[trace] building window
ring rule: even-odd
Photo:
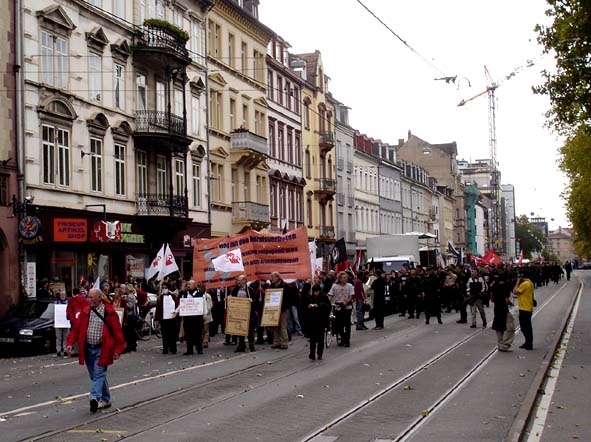
[[[280,123],[278,123],[278,134],[277,132],[278,140],[278,154],[279,160],[284,161],[285,159],[285,152],[284,135],[285,137],[284,130],[284,125]]]
[[[271,217],[276,219],[277,215],[277,211],[276,190],[276,183],[272,183],[270,187],[270,201]]]
[[[279,76],[277,78],[277,100],[279,104],[283,105],[284,101],[283,79],[283,78]]]
[[[243,104],[242,109],[242,123],[241,128],[248,130],[249,130],[249,108],[248,104]]]
[[[247,43],[245,42],[241,42],[241,70],[244,75],[247,75],[248,65],[248,54]]]
[[[193,59],[198,56],[201,57],[202,55],[200,44],[201,28],[200,23],[196,21],[191,21],[191,30],[190,45],[192,54],[191,55]]]
[[[64,38],[45,31],[41,31],[41,60],[42,82],[53,85],[57,87],[66,89],[68,85],[68,76],[69,72],[68,65],[68,41]]]
[[[102,58],[100,54],[90,53],[88,61],[89,69],[89,99],[97,101],[101,101],[102,93]]]
[[[273,120],[269,120],[268,136],[269,148],[271,153],[271,157],[276,158],[275,127],[275,123]]]
[[[137,100],[137,110],[141,111],[145,111],[147,108],[147,91],[146,76],[142,74],[136,74]]]
[[[137,185],[137,189],[138,195],[143,196],[147,193],[148,186],[147,175],[147,155],[145,151],[138,150],[136,151]]]
[[[191,96],[191,119],[192,133],[197,136],[200,134],[201,116],[201,112],[200,97]]]
[[[265,137],[265,123],[266,117],[264,113],[260,111],[256,110],[255,111],[255,133],[261,137]]]
[[[307,224],[309,228],[311,228],[313,223],[312,204],[312,199],[309,197],[308,197],[306,202],[307,208]]]
[[[270,100],[273,100],[274,96],[274,78],[272,70],[268,70],[267,79],[267,95]]]
[[[264,82],[265,66],[265,60],[263,54],[255,50],[253,53],[254,57],[253,62],[254,76],[255,80],[262,83]]]
[[[61,186],[69,186],[70,164],[70,148],[69,131],[51,126],[43,125],[42,130],[42,144],[43,184],[56,184],[57,177],[57,184]]]
[[[290,164],[294,164],[294,160],[293,139],[293,132],[292,128],[287,127],[287,160]]]
[[[160,112],[166,112],[167,108],[166,101],[166,87],[165,83],[158,81],[156,83],[156,110]]]
[[[183,91],[179,89],[175,89],[174,92],[174,108],[173,110],[175,115],[182,117],[184,113],[184,93]]]
[[[286,81],[285,84],[286,108],[290,110],[292,109],[292,94],[291,83],[288,81]]]
[[[228,64],[233,68],[235,68],[236,63],[235,56],[235,37],[232,33],[228,33]]]
[[[114,94],[114,106],[120,109],[124,109],[125,85],[125,70],[123,66],[115,63]]]
[[[232,131],[236,129],[236,100],[232,98],[230,100],[230,112],[229,116],[230,120],[230,131]]]
[[[119,196],[125,196],[125,146],[116,144],[114,146],[115,156],[114,154],[115,168],[115,194]]]
[[[299,131],[296,131],[294,137],[295,158],[295,165],[301,167],[302,158],[301,157],[301,135]]]
[[[302,197],[301,190],[297,190],[295,195],[296,199],[296,222],[298,223],[302,223],[303,221],[303,216]]]
[[[0,206],[7,206],[8,204],[8,181],[9,175],[4,174],[0,174]]]
[[[310,113],[309,102],[306,101],[304,104],[304,116],[303,114],[304,120],[304,128],[308,130],[310,129]]]
[[[167,189],[167,176],[166,157],[162,155],[157,155],[156,162],[156,186],[157,190],[158,198],[162,198],[168,194]]]
[[[221,29],[220,25],[209,19],[208,38],[208,55],[219,59],[221,55]]]
[[[183,159],[175,159],[175,185],[176,195],[180,196],[184,196],[185,192],[185,163]]]
[[[223,178],[224,176],[223,165],[215,163],[211,163],[211,188],[212,192],[211,199],[217,202],[223,202],[224,190],[224,183]]]
[[[212,128],[219,130],[223,130],[222,123],[222,93],[215,90],[210,90],[210,101],[209,105],[210,117],[210,123]]]
[[[192,202],[194,207],[202,207],[201,184],[201,165],[193,162],[192,169],[193,195],[193,198]]]
[[[299,115],[300,113],[300,92],[299,87],[294,85],[293,91],[294,107],[294,112]]]
[[[267,204],[267,194],[266,190],[267,186],[267,180],[265,176],[257,175],[256,178],[256,183],[257,187],[256,191],[257,195],[257,202],[261,204]]]
[[[311,157],[310,152],[307,148],[306,150],[305,155],[304,165],[306,172],[306,178],[310,179],[311,177]]]
[[[113,0],[113,11],[114,15],[118,17],[118,18],[125,19],[125,0]]]
[[[102,140],[95,138],[90,138],[90,146],[91,178],[91,191],[100,192],[103,190],[102,185]]]

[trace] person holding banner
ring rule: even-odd
[[[191,280],[186,283],[186,289],[180,293],[180,301],[177,310],[182,318],[183,323],[184,335],[186,341],[187,349],[184,355],[193,355],[194,348],[196,348],[199,355],[203,354],[203,340],[202,336],[203,332],[203,291],[197,290],[195,285],[195,281]],[[183,299],[197,299],[201,301],[201,314],[193,312],[185,313],[183,307]]]
[[[57,319],[54,325],[55,332],[55,337],[57,356],[58,357],[65,355],[66,340],[70,330],[70,327],[62,327],[67,324],[58,324]],[[65,305],[65,312],[67,312],[67,305],[68,301],[66,298],[66,292],[62,289],[58,294],[58,299],[53,303],[55,304],[56,316],[57,316],[58,305]],[[67,319],[67,313],[66,314]]]
[[[256,305],[256,295],[255,290],[247,285],[247,279],[246,275],[240,275],[237,279],[237,285],[232,289],[231,296],[242,298],[247,298],[251,300],[250,321],[249,320],[248,338],[249,350],[252,352],[256,351],[255,346],[255,333],[257,325],[257,313],[258,308]],[[246,352],[245,338],[244,336],[238,336],[238,345],[234,352]]]
[[[278,326],[273,327],[273,344],[270,348],[279,349],[288,349],[287,314],[288,303],[286,300],[286,295],[285,293],[286,287],[279,272],[271,272],[271,281],[270,288],[280,288],[284,289],[281,305]]]
[[[179,298],[175,293],[170,292],[169,283],[162,283],[161,292],[157,301],[155,315],[155,319],[160,323],[161,327],[163,349],[162,353],[165,354],[171,353],[176,355],[177,351],[178,325],[177,310],[179,306]]]

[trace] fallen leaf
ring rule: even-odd
[[[414,390],[413,386],[411,385],[406,385],[405,387],[404,385],[404,390],[408,391],[413,390]]]
[[[430,411],[427,409],[425,409],[421,411],[422,416],[425,417],[429,415]]]
[[[303,398],[305,397],[301,394],[300,394],[295,397],[297,398]]]

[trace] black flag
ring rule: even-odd
[[[340,238],[335,244],[332,249],[330,253],[330,265],[333,269],[335,265],[339,263],[347,260],[346,244],[344,238]]]

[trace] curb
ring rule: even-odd
[[[576,299],[583,287],[583,283],[579,281],[579,287],[569,306],[569,313],[563,320],[559,329],[561,331],[554,338],[542,361],[530,388],[524,399],[516,417],[507,434],[505,441],[510,442],[522,442],[525,430],[531,418],[535,403],[542,385],[550,368],[551,363],[554,355],[563,336],[574,306]]]

